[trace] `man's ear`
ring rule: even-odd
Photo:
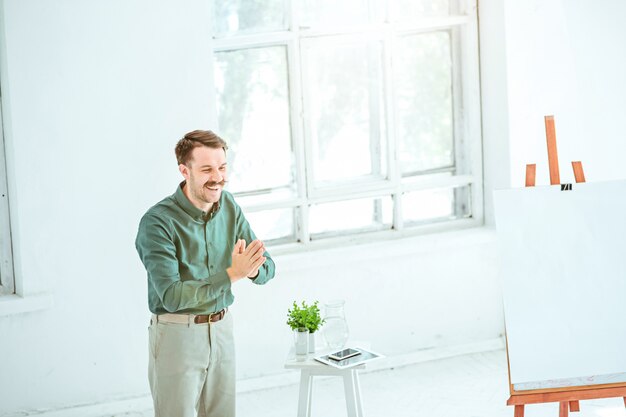
[[[180,164],[179,166],[179,170],[185,179],[185,180],[189,180],[190,174],[189,166],[188,168],[185,164]]]

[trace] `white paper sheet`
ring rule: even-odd
[[[573,191],[561,191],[559,186],[547,186],[495,191],[495,208],[499,250],[500,276],[502,282],[511,380],[513,384],[533,383],[549,389],[548,382],[574,378],[593,381],[604,375],[626,375],[626,181],[573,184]]]

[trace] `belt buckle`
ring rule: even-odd
[[[223,309],[219,311],[214,313],[209,314],[208,321],[210,323],[214,322],[212,319],[215,316],[219,316],[219,319],[215,320],[215,322],[219,321],[222,319],[225,313],[225,309]]]
[[[218,315],[222,312],[220,311],[218,312],[217,312],[209,314],[208,321],[209,324],[213,322],[213,320],[212,320],[214,316]],[[220,320],[215,320],[218,321]]]

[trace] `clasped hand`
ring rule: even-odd
[[[231,266],[226,270],[232,283],[246,277],[255,277],[258,273],[259,269],[266,259],[263,255],[265,248],[263,242],[257,239],[253,241],[246,247],[246,241],[240,238],[235,245],[232,254],[232,261]]]

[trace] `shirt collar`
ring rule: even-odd
[[[191,217],[196,220],[202,221],[206,221],[209,214],[214,214],[219,210],[223,194],[223,190],[218,202],[214,203],[210,209],[209,213],[203,211],[192,204],[184,193],[182,188],[186,185],[186,181],[182,181],[177,188],[173,196],[178,205]]]

